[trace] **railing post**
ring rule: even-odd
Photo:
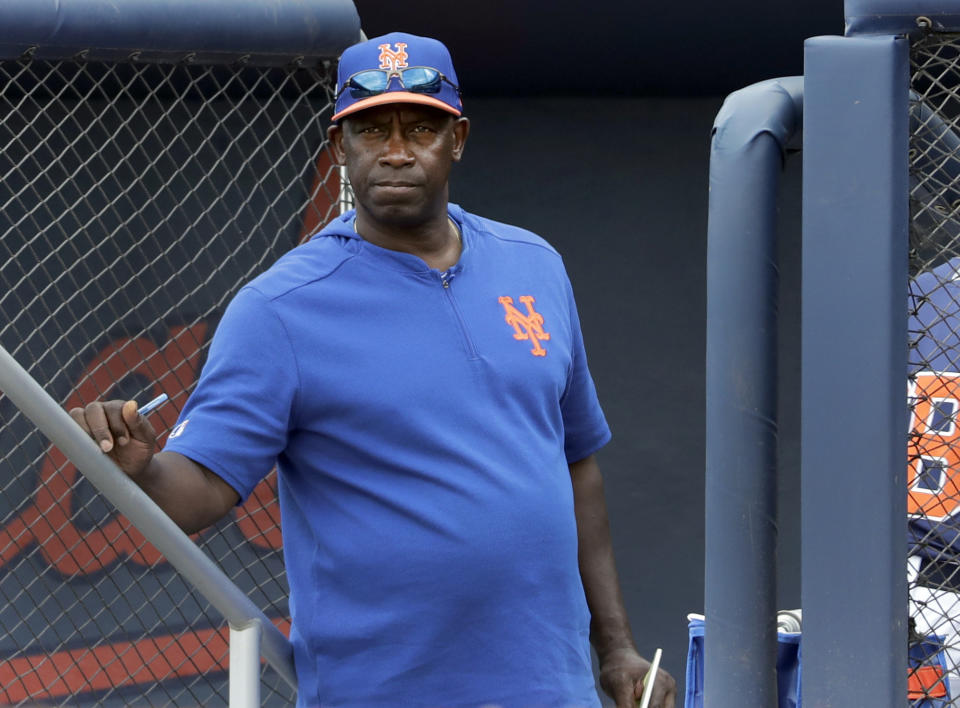
[[[242,625],[230,625],[229,636],[229,708],[260,708],[260,643],[262,627],[260,621],[254,620]]]

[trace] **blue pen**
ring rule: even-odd
[[[165,392],[161,394],[142,406],[137,411],[139,415],[147,415],[168,400],[168,396]]]

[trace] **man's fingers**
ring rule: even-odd
[[[124,419],[125,424],[132,428],[136,425],[139,415],[137,412],[138,409],[135,401],[131,400],[124,403],[121,409],[122,418]]]
[[[672,676],[661,670],[657,675],[657,682],[651,702],[651,706],[658,708],[675,708],[676,698],[676,683]]]
[[[105,413],[107,418],[108,425],[117,445],[122,446],[126,445],[129,441],[130,437],[130,431],[123,415],[123,409],[129,402],[121,404],[119,401],[110,401],[102,404]]]
[[[89,404],[83,409],[83,413],[86,424],[87,431],[98,445],[103,452],[110,452],[114,446],[114,437],[108,417],[105,411],[104,406],[101,402],[94,402]],[[122,425],[122,418],[120,422]]]
[[[126,427],[135,438],[144,442],[155,442],[156,434],[147,417],[139,414],[136,402],[131,400],[124,403],[122,409],[122,416]]]
[[[672,682],[671,687],[668,691],[663,702],[663,708],[675,708],[676,704],[677,691],[675,682]]]
[[[636,701],[634,697],[634,687],[633,682],[628,676],[623,675],[615,687],[611,695],[615,702],[617,708],[636,708]]]
[[[84,408],[79,407],[75,407],[68,412],[71,417],[81,428],[85,432],[89,435],[91,432],[86,421],[85,412]]]

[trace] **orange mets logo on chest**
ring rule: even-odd
[[[527,311],[525,315],[513,305],[513,299],[508,296],[502,296],[497,299],[504,308],[505,312],[505,321],[515,329],[513,337],[517,340],[528,340],[534,345],[530,352],[535,356],[545,356],[547,352],[539,342],[550,340],[550,334],[543,329],[544,319],[542,315],[534,310],[534,297],[527,295],[519,296],[519,301],[525,305]]]
[[[379,60],[380,64],[378,68],[394,72],[409,65],[407,63],[408,57],[406,50],[407,44],[400,42],[395,44],[396,50],[391,50],[390,45],[386,43],[377,46],[380,50]]]

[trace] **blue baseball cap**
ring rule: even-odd
[[[394,103],[412,103],[435,107],[457,116],[463,113],[457,77],[447,47],[436,39],[396,32],[355,44],[344,51],[338,64],[337,96],[333,121],[369,107]]]

